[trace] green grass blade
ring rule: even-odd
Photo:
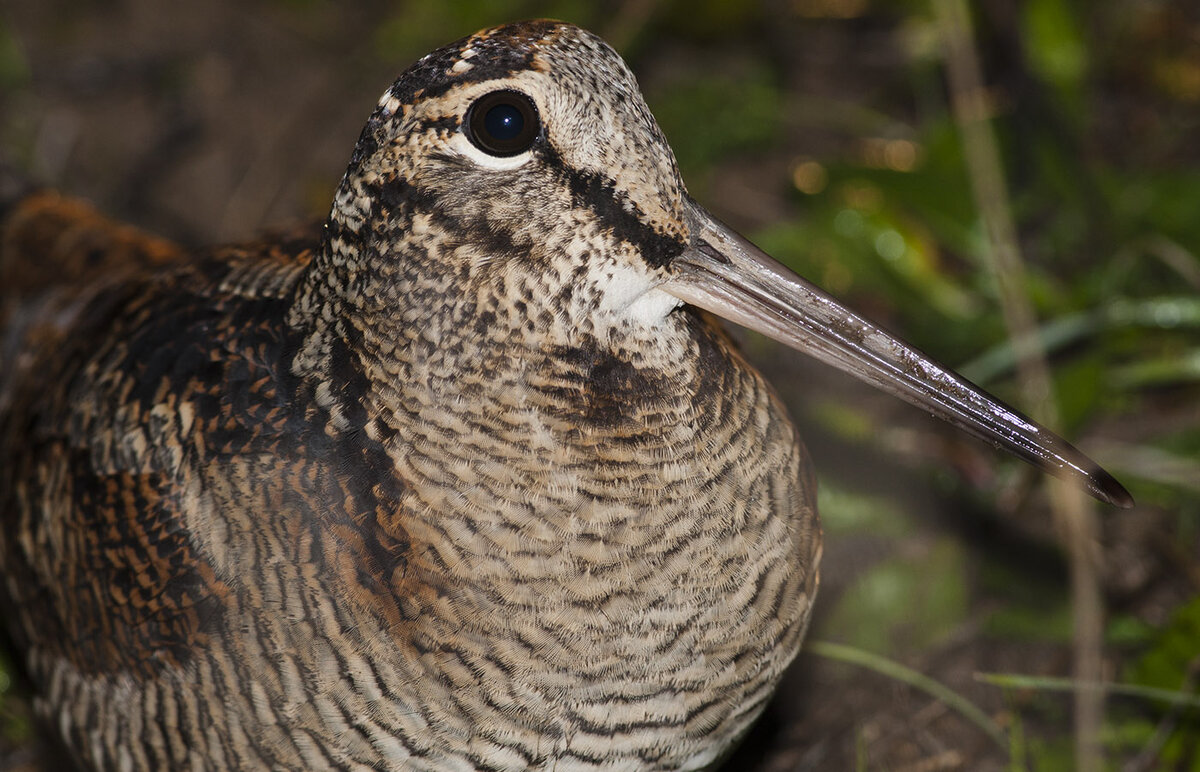
[[[1086,683],[1067,678],[995,673],[977,673],[975,677],[979,681],[1004,688],[1017,689],[1032,689],[1044,691],[1072,692],[1084,689],[1101,689],[1110,694],[1187,707],[1200,707],[1200,696],[1173,690],[1114,682]]]
[[[869,669],[924,692],[957,712],[990,737],[1007,752],[1009,748],[1008,740],[1003,730],[982,710],[965,698],[936,680],[887,658],[862,649],[827,641],[809,641],[805,646],[806,651],[822,657]]]

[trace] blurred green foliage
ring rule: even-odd
[[[1038,0],[1024,4],[1022,29],[1031,68],[1046,81],[1070,97],[1077,98],[1084,85],[1083,81],[1088,61],[1088,51],[1083,39],[1081,27],[1077,16],[1068,0]]]
[[[963,624],[968,612],[968,593],[967,558],[962,544],[955,539],[942,538],[911,554],[890,558],[864,572],[838,599],[821,624],[821,636],[871,651],[902,657],[929,650],[946,639]]]
[[[1145,505],[1167,513],[1163,538],[1177,540],[1195,572],[1200,483],[1200,416],[1186,406],[1200,403],[1200,150],[1193,140],[1200,127],[1200,18],[1166,4],[1077,3],[1070,0],[1028,0],[1018,5],[1011,28],[981,25],[978,34],[1017,227],[1042,340],[1049,354],[1063,429],[1071,436],[1119,436],[1103,459]],[[787,156],[791,175],[761,182],[789,189],[790,211],[753,231],[755,242],[802,274],[904,333],[914,342],[1009,399],[1016,398],[1015,354],[1004,325],[958,131],[945,94],[936,20],[926,3],[872,3],[796,2],[829,25],[836,9],[855,6],[858,24],[893,23],[908,66],[878,88],[909,89],[912,103],[869,103],[789,91],[785,57],[755,57],[731,78],[725,57],[719,71],[695,72],[656,84],[646,93],[696,195],[721,203],[721,166]],[[918,556],[891,558],[865,568],[819,622],[814,634],[900,658],[949,634],[969,616],[964,586],[972,586],[994,601],[981,630],[996,639],[1070,643],[1072,611],[1065,591],[1046,592],[1045,580],[990,562],[968,572],[962,554],[940,541]],[[1129,682],[1180,690],[1200,660],[1200,600],[1191,600],[1162,629],[1127,617],[1111,631],[1110,642],[1135,658],[1125,674]],[[1196,717],[1123,702],[1110,709],[1104,742],[1121,759],[1148,751],[1162,763],[1200,769]],[[849,491],[836,480],[823,479],[820,505],[830,533],[842,539],[867,531],[883,537],[913,536],[920,528],[896,503]],[[1030,703],[1037,730],[1013,760],[1037,769],[1072,768],[1070,731],[1058,697]],[[880,429],[834,396],[804,400],[807,416],[849,443],[879,444]],[[832,129],[841,135],[831,149],[809,150],[804,142]],[[703,21],[687,26],[665,23],[672,35],[702,37]],[[763,33],[744,16],[733,36]],[[977,16],[988,16],[983,4],[971,4]]]
[[[4,20],[0,17],[0,91],[8,89],[15,89],[26,83],[29,77],[29,72],[27,64],[9,28],[5,25]]]
[[[754,181],[771,214],[752,221],[754,241],[794,269],[1005,398],[1016,398],[1015,356],[987,266],[985,238],[946,91],[938,24],[927,0],[801,0],[749,3],[732,0],[590,3],[577,0],[421,3],[379,3],[364,48],[374,60],[395,64],[491,23],[538,16],[567,19],[603,33],[627,56],[696,196],[717,211],[755,210],[729,182],[734,166],[765,170]],[[996,129],[1041,337],[1050,357],[1064,431],[1107,450],[1102,459],[1146,507],[1163,515],[1155,543],[1177,544],[1194,577],[1200,557],[1190,552],[1200,540],[1200,290],[1200,14],[1183,3],[1062,0],[1031,0],[1010,4],[971,2]],[[976,561],[961,545],[922,533],[922,518],[891,497],[864,493],[833,477],[821,480],[820,505],[830,538],[915,539],[921,549],[867,565],[832,603],[816,634],[901,658],[940,642],[973,620],[987,639],[1067,643],[1071,611],[1066,593],[999,561]],[[1133,600],[1111,624],[1108,641],[1129,682],[1178,690],[1187,685],[1200,653],[1200,586],[1174,562],[1158,573],[1178,606],[1168,624],[1148,624]],[[1197,716],[1124,701],[1110,710],[1105,743],[1124,760],[1144,751],[1165,731],[1159,761],[1198,770]],[[1060,699],[1038,696],[1014,707],[1015,761],[1050,770],[1071,768],[1070,730]],[[848,445],[879,447],[888,433],[865,412],[831,395],[805,395],[803,416]],[[0,89],[28,88],[29,69],[11,30],[0,21]],[[943,460],[926,468],[907,460],[916,475],[953,484],[953,501],[983,501]],[[864,41],[839,71],[804,53],[839,36]],[[283,14],[319,16],[330,0],[272,0]],[[986,613],[972,614],[976,595],[990,603]],[[996,488],[1013,475],[983,475]]]
[[[1130,683],[1196,694],[1200,685],[1200,596],[1177,608],[1168,624],[1149,638],[1145,652],[1130,664],[1125,678]],[[1163,738],[1159,761],[1179,769],[1200,770],[1200,756],[1197,752],[1197,741],[1200,736],[1200,709],[1186,709],[1162,708],[1157,718],[1171,715],[1170,732]],[[1138,715],[1114,724],[1119,735],[1113,739],[1127,747],[1142,748],[1155,736],[1161,723],[1153,723]]]
[[[596,15],[587,3],[570,0],[536,3],[525,0],[460,0],[452,3],[403,2],[395,4],[389,18],[377,25],[373,45],[376,54],[385,62],[396,62],[398,55],[420,55],[430,48],[431,41],[448,42],[481,28],[519,19],[533,17],[563,18],[584,25]]]
[[[722,72],[701,81],[684,72],[667,83],[662,83],[647,96],[653,101],[655,116],[671,142],[683,175],[693,187],[702,186],[705,175],[716,164],[734,154],[759,150],[777,141],[782,117],[783,95],[770,70],[760,64],[749,64],[736,73]]]
[[[986,558],[976,568],[976,582],[989,596],[1003,600],[991,608],[983,619],[982,628],[986,635],[998,639],[1065,643],[1070,641],[1072,633],[1071,607],[1066,587],[1047,587],[1045,579],[1004,561]]]

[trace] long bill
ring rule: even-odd
[[[1068,442],[987,394],[907,344],[839,304],[836,300],[782,265],[724,225],[696,203],[688,201],[692,245],[672,261],[673,278],[659,288],[680,299],[795,348],[920,407],[978,437],[1012,453],[1050,474],[1082,484],[1093,497],[1124,509],[1133,505],[1132,497],[1118,481]]]

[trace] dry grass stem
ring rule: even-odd
[[[987,259],[996,281],[1005,322],[1017,350],[1018,377],[1023,400],[1035,418],[1053,429],[1059,422],[1046,359],[1036,336],[1036,319],[1025,289],[1027,283],[997,142],[989,120],[988,103],[965,0],[936,0],[934,4],[941,27],[953,109],[960,131],[972,189],[988,238]],[[1055,483],[1050,491],[1056,524],[1070,561],[1072,604],[1074,615],[1074,677],[1083,683],[1102,681],[1103,602],[1099,582],[1098,522],[1091,504],[1079,489]],[[1074,693],[1076,768],[1082,772],[1096,772],[1103,766],[1099,738],[1104,708],[1104,691],[1087,689]]]

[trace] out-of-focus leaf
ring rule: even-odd
[[[1200,328],[1200,297],[1180,296],[1140,300],[1114,299],[1094,310],[1066,315],[1042,324],[1037,331],[1040,343],[1046,352],[1052,354],[1087,337],[1129,327],[1157,328],[1163,330]],[[1013,371],[1016,361],[1016,350],[1011,341],[1005,341],[958,368],[961,373],[976,383],[985,384]]]
[[[1070,606],[1064,603],[1053,608],[1023,607],[1012,605],[999,608],[988,615],[983,629],[989,635],[1011,640],[1070,641],[1072,628]]]
[[[34,726],[27,711],[27,703],[23,703],[15,699],[12,693],[13,685],[12,675],[13,665],[6,653],[0,651],[0,733],[7,742],[18,745],[33,739]]]
[[[1127,671],[1127,679],[1135,683],[1165,689],[1176,690],[1190,678],[1194,679],[1200,675],[1200,596],[1177,608],[1168,624],[1161,632],[1151,649],[1131,665]]]
[[[984,559],[975,569],[982,590],[1007,601],[997,606],[984,618],[983,631],[988,635],[1007,640],[1046,641],[1069,641],[1071,637],[1071,609],[1065,586],[1047,586],[1045,580],[1032,576],[1018,567],[1001,561]]]
[[[911,310],[914,324],[920,324],[918,317],[936,313],[938,317],[966,320],[976,316],[977,307],[971,295],[945,276],[935,239],[921,227],[892,209],[867,210],[848,204],[820,209],[807,223],[791,222],[760,231],[754,239],[768,252],[835,295],[882,293],[893,300],[898,311],[907,316]]]
[[[760,152],[772,145],[778,135],[782,106],[781,92],[769,70],[759,64],[747,64],[743,72],[713,75],[702,79],[687,79],[659,85],[647,98],[660,125],[670,142],[685,177],[691,181],[701,182],[705,171],[719,160],[726,160],[732,155],[751,150]]]
[[[1023,29],[1024,33],[1023,42],[1031,66],[1037,73],[1073,98],[1077,96],[1088,61],[1088,52],[1081,33],[1083,28],[1067,0],[1029,0],[1024,6]]]
[[[907,555],[884,561],[867,572],[845,591],[835,607],[820,627],[819,635],[878,653],[902,654],[911,651],[926,649],[944,639],[962,623],[967,614],[967,562],[962,546],[950,538],[931,543],[920,555]]]
[[[1136,362],[1124,367],[1115,368],[1111,374],[1115,386],[1125,389],[1138,389],[1152,386],[1188,382],[1200,381],[1200,349],[1193,350]]]
[[[869,495],[845,488],[830,480],[820,479],[818,487],[818,510],[821,514],[823,528],[827,534],[869,533],[884,538],[898,538],[914,531],[912,524],[894,500],[890,497]]]
[[[453,3],[424,3],[408,1],[401,4],[391,18],[378,26],[373,41],[375,50],[381,58],[391,62],[399,55],[417,56],[425,52],[430,46],[453,40],[487,26],[509,22],[533,16],[560,19],[585,26],[592,26],[596,18],[596,7],[577,0],[561,0],[545,3],[531,3],[526,0],[459,0]]]
[[[15,39],[10,33],[2,18],[0,18],[0,90],[14,89],[26,83],[29,77],[29,67]]]
[[[1108,643],[1118,646],[1146,646],[1158,632],[1155,628],[1137,617],[1126,615],[1117,615],[1110,619],[1108,623],[1105,638]]]
[[[1152,702],[1200,707],[1200,696],[1173,690],[1141,686],[1135,684],[1113,683],[1094,684],[1082,683],[1070,678],[1037,676],[1005,673],[980,673],[975,676],[978,680],[1008,689],[1032,689],[1042,691],[1050,691],[1067,692],[1099,687],[1112,694],[1133,697]]]
[[[662,12],[665,22],[673,28],[682,31],[690,37],[705,40],[731,35],[757,18],[762,11],[757,4],[744,2],[744,0],[677,0],[668,4]]]

